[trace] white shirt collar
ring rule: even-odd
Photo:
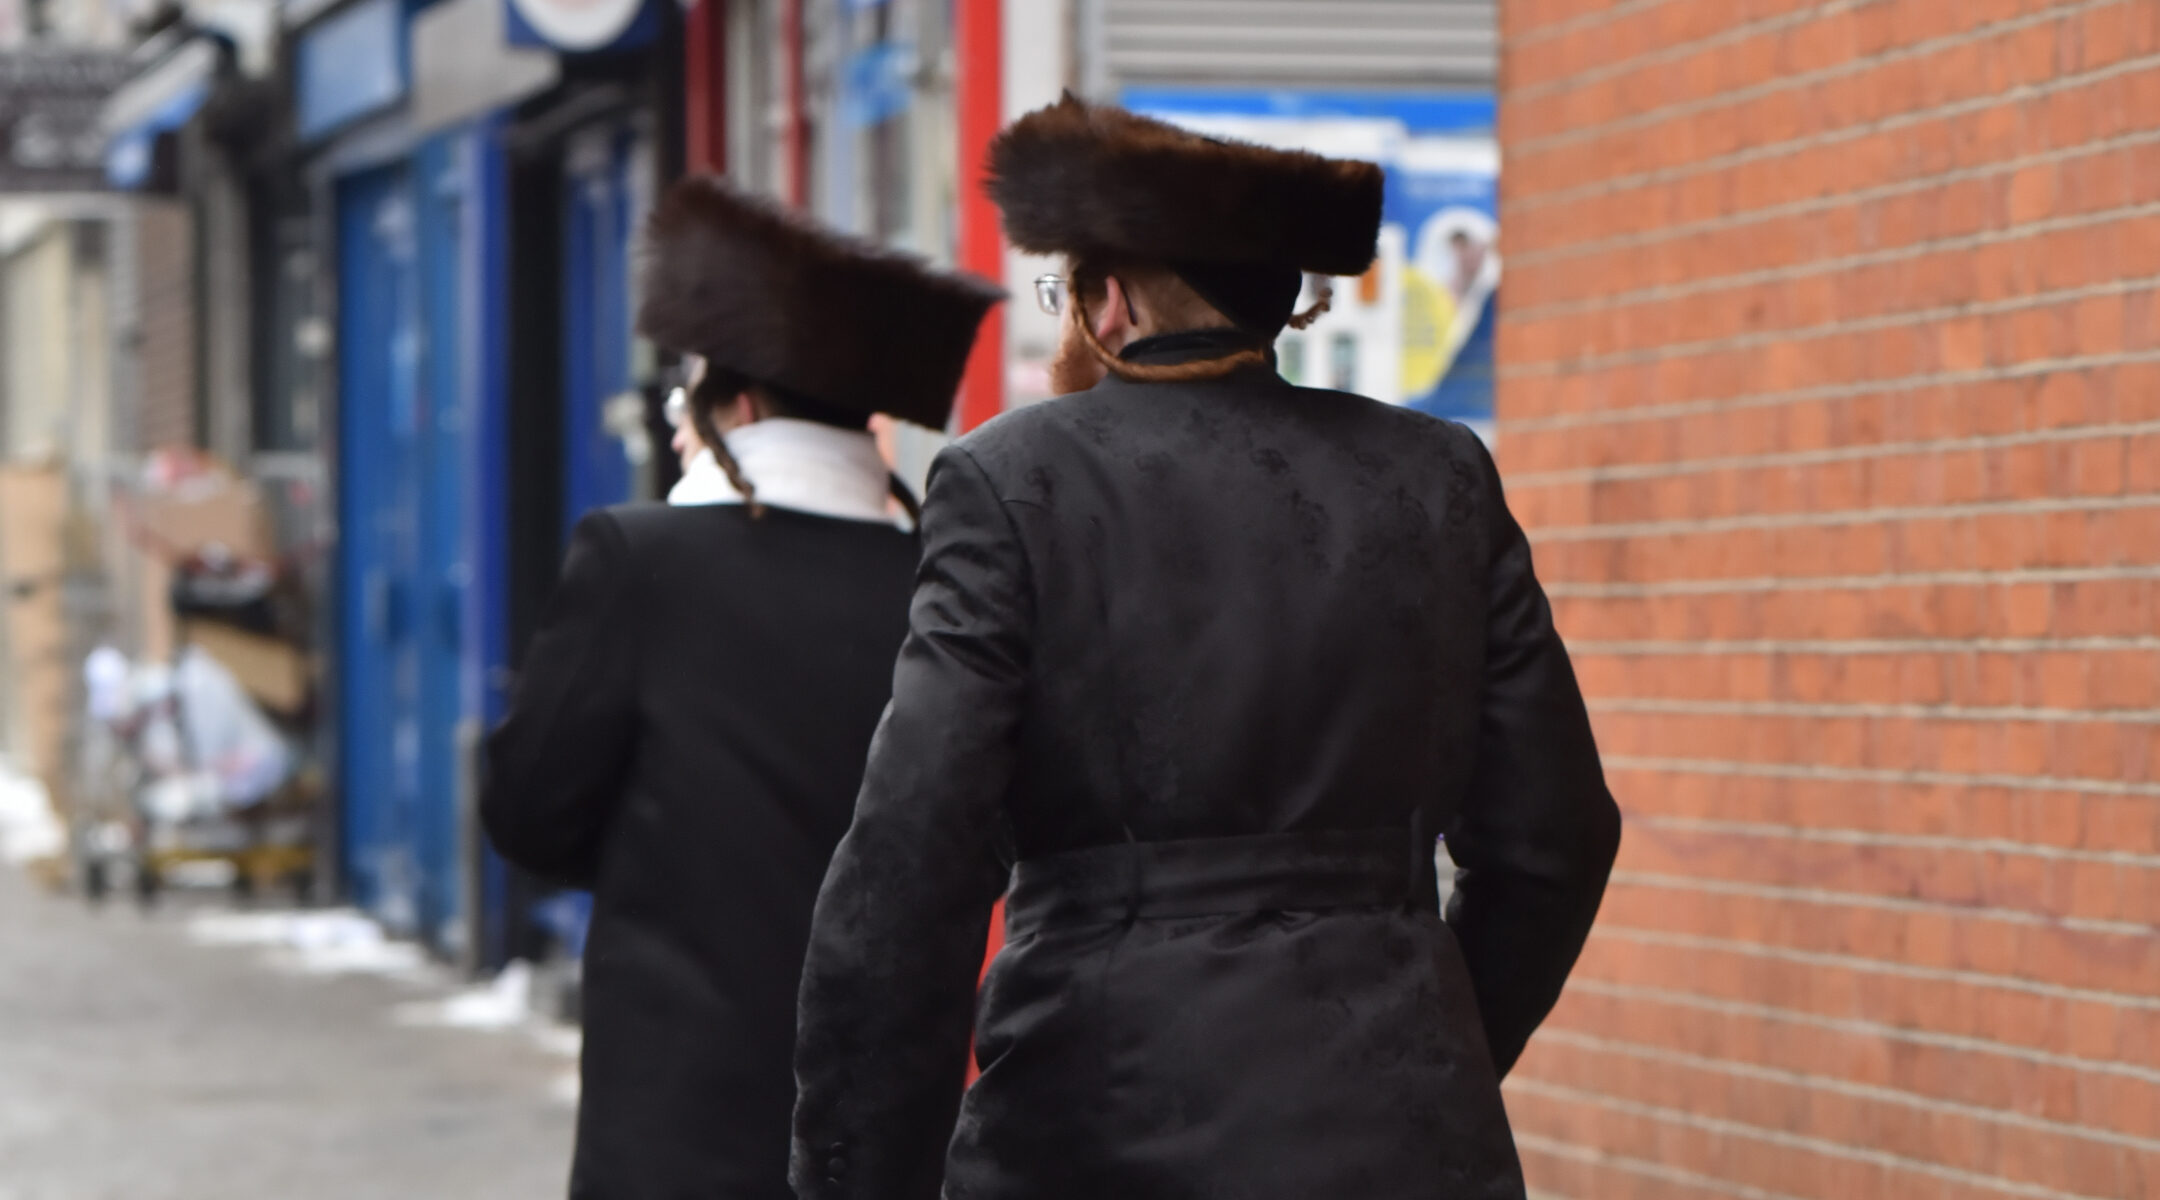
[[[794,419],[771,418],[746,424],[724,435],[729,450],[761,504],[829,517],[891,523],[889,470],[871,433]],[[667,498],[670,505],[687,506],[743,503],[743,498],[730,482],[709,450],[699,451]]]

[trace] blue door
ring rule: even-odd
[[[426,334],[423,373],[425,425],[420,472],[422,519],[419,586],[424,602],[417,638],[421,647],[419,707],[421,773],[425,798],[416,827],[414,853],[420,871],[419,917],[423,934],[446,951],[464,948],[465,810],[471,802],[465,759],[476,711],[463,691],[467,655],[477,646],[468,605],[481,548],[474,519],[480,497],[468,486],[479,451],[478,393],[469,370],[476,340],[467,318],[484,298],[473,294],[466,267],[472,241],[467,228],[468,206],[476,199],[472,148],[468,138],[446,137],[427,143],[415,157],[420,316]]]
[[[438,601],[424,676],[424,774],[441,803],[430,805],[422,830],[422,853],[428,880],[425,901],[436,943],[447,951],[475,951],[479,962],[497,962],[503,941],[504,866],[487,849],[476,819],[479,738],[504,713],[507,657],[507,364],[504,164],[496,121],[486,120],[432,140],[415,157],[423,183],[420,228],[430,424],[425,484],[426,568]]]
[[[611,128],[588,131],[571,142],[565,169],[564,250],[565,506],[565,531],[587,510],[631,499],[636,475],[618,430],[610,427],[609,403],[633,385],[632,347],[631,246],[642,215],[641,159],[633,135]]]
[[[422,598],[418,584],[422,547],[419,504],[421,393],[414,215],[407,172],[400,165],[353,176],[336,187],[339,296],[339,716],[343,868],[355,899],[400,933],[417,931],[420,919],[420,865],[414,853],[423,784],[420,707]]]
[[[406,164],[355,176],[338,188],[341,297],[340,585],[343,598],[341,719],[345,862],[355,900],[399,933],[417,935],[449,954],[468,948],[470,872],[483,867],[473,823],[473,752],[484,724],[500,707],[489,686],[504,657],[502,614],[502,396],[499,171],[491,127],[485,125],[430,140]]]

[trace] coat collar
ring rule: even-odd
[[[1253,335],[1230,329],[1207,329],[1158,335],[1137,340],[1122,349],[1119,357],[1129,362],[1167,365],[1219,357],[1255,347]],[[1274,349],[1269,346],[1266,364],[1252,363],[1241,365],[1218,377],[1171,385],[1183,387],[1229,384],[1244,388],[1291,385],[1279,374]],[[1148,387],[1164,385],[1124,378],[1109,371],[1096,388]]]
[[[725,435],[727,445],[761,504],[834,518],[891,523],[895,520],[887,506],[891,476],[871,433],[799,420],[772,418],[744,425]],[[694,457],[680,482],[669,492],[668,503],[679,506],[740,504],[743,500],[708,450]]]
[[[1145,337],[1128,344],[1119,353],[1119,358],[1130,362],[1148,364],[1176,364],[1205,358],[1218,357],[1253,348],[1257,339],[1251,334],[1237,329],[1216,328],[1182,331]],[[1271,367],[1274,356],[1271,346],[1268,351]]]

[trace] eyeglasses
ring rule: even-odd
[[[687,419],[688,411],[688,389],[684,386],[678,385],[669,390],[663,403],[663,415],[669,426],[674,429],[681,429]]]
[[[1038,305],[1044,313],[1054,316],[1061,315],[1068,298],[1070,286],[1066,277],[1053,274],[1044,274],[1034,281]]]
[[[1071,285],[1069,277],[1051,274],[1036,277],[1035,287],[1038,304],[1042,311],[1049,315],[1060,316],[1066,307],[1071,295]],[[1137,325],[1138,319],[1130,292],[1124,294],[1124,306],[1127,318]]]

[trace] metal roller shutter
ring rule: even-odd
[[[1096,81],[1111,87],[1169,83],[1232,86],[1414,88],[1491,87],[1496,75],[1497,21],[1495,0],[1088,0]]]

